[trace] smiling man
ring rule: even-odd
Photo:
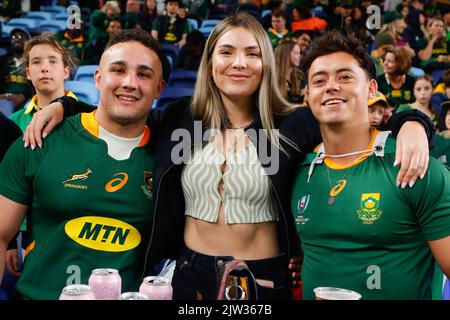
[[[122,277],[122,291],[138,291],[143,272],[143,259],[152,219],[152,187],[150,182],[153,170],[153,156],[148,145],[150,138],[150,130],[145,124],[153,99],[157,98],[164,86],[162,78],[161,52],[159,46],[144,30],[128,30],[118,34],[112,38],[101,58],[99,70],[95,72],[95,83],[101,94],[98,109],[91,113],[84,113],[66,120],[47,140],[44,146],[35,150],[25,149],[21,140],[15,142],[9,151],[0,167],[0,275],[3,275],[5,247],[17,231],[28,208],[27,216],[32,242],[28,248],[23,271],[17,286],[18,297],[32,299],[57,299],[63,287],[72,282],[86,283],[93,269],[106,267],[118,269]]]
[[[388,132],[381,132],[370,127],[368,115],[368,100],[374,98],[377,91],[374,66],[362,45],[356,40],[346,38],[337,32],[330,32],[316,40],[303,62],[308,81],[307,97],[313,113],[319,122],[323,141],[302,165],[295,181],[291,207],[304,252],[302,271],[304,299],[314,299],[313,289],[319,287],[335,287],[353,290],[361,294],[363,299],[430,299],[435,260],[446,275],[450,275],[450,178],[448,170],[434,158],[429,161],[429,170],[411,189],[404,189],[405,185],[398,186],[395,179],[399,169],[392,166],[395,156],[395,144]]]

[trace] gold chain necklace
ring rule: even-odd
[[[248,127],[252,124],[254,120],[253,119],[246,123],[240,126],[234,127],[229,119],[226,120],[226,125],[225,125],[227,129],[233,129],[235,130],[240,129],[244,129]]]

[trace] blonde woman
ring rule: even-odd
[[[290,299],[292,282],[288,270],[290,259],[301,254],[295,231],[295,224],[290,209],[291,184],[296,166],[321,140],[318,125],[309,108],[295,108],[282,97],[278,88],[275,69],[275,61],[270,42],[264,30],[254,18],[247,14],[238,14],[224,19],[211,33],[202,56],[193,102],[181,100],[165,109],[161,118],[155,111],[151,115],[152,145],[155,151],[155,171],[153,177],[154,218],[145,261],[147,267],[153,266],[162,258],[177,259],[173,279],[174,299],[216,299],[220,293],[220,278],[228,262],[235,259],[244,260],[252,273],[241,274],[250,282],[242,281],[229,285],[227,293],[233,298],[268,299]],[[425,167],[419,160],[421,152],[427,156],[427,143],[420,125],[408,123],[400,135],[406,143],[411,142],[404,134],[417,136],[423,143],[413,146],[401,145],[404,151],[401,160],[412,164],[411,171],[404,166],[399,179],[415,180]],[[45,123],[45,135],[62,119],[61,103],[56,103],[34,118],[26,134],[27,142],[34,144],[42,141],[40,133]],[[65,103],[66,116],[73,111],[79,112],[83,106],[65,98],[57,101]],[[240,289],[254,287],[243,295]],[[420,152],[413,155],[406,149]],[[410,111],[409,119],[416,118]]]
[[[280,44],[275,50],[275,60],[277,68],[277,80],[281,94],[287,100],[292,103],[300,103],[303,101],[303,97],[301,85],[301,72],[298,68],[300,64],[301,54],[300,48],[296,43],[289,42]]]

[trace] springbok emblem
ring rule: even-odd
[[[86,171],[84,173],[80,174],[71,175],[70,178],[62,182],[63,184],[67,182],[78,180],[86,180],[90,174],[94,173],[93,172],[90,168],[86,168]]]

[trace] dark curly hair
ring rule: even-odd
[[[376,75],[376,72],[374,64],[367,52],[362,42],[358,39],[354,37],[349,37],[345,36],[336,30],[332,30],[315,39],[312,44],[310,49],[306,53],[305,57],[301,60],[301,67],[307,77],[311,65],[317,58],[337,52],[344,52],[353,56],[358,62],[361,68],[364,69],[369,79],[374,79]]]

